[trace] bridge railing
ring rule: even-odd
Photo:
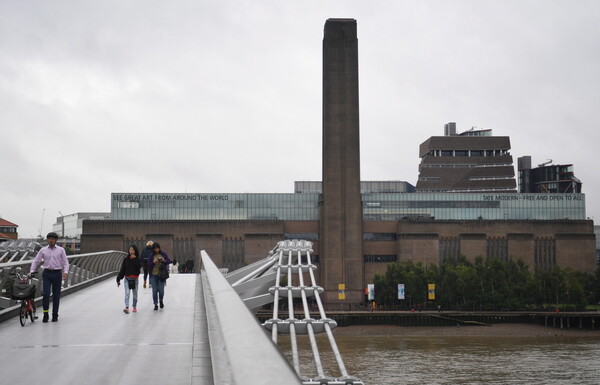
[[[273,296],[273,316],[262,325],[271,332],[271,338],[274,344],[278,344],[278,334],[289,335],[293,365],[297,373],[302,379],[304,385],[364,385],[361,380],[349,374],[346,368],[334,337],[332,331],[337,326],[337,322],[327,316],[319,295],[325,290],[317,284],[315,274],[316,266],[311,261],[312,243],[304,240],[287,240],[279,242],[272,254],[278,262],[273,267],[275,274],[275,284],[268,290]],[[312,359],[317,376],[309,376],[301,372],[300,357],[298,346],[300,335],[308,337],[312,353]],[[338,375],[333,376],[325,371],[321,358],[322,351],[319,347],[315,334],[324,332],[327,336],[328,348],[336,362]],[[287,301],[288,316],[285,320],[279,317],[280,301]],[[307,299],[313,298],[317,305],[318,314],[313,315]],[[294,298],[301,300],[302,310],[295,314]],[[282,277],[286,277],[286,285],[282,285]]]
[[[121,251],[106,251],[104,252],[83,254],[68,256],[69,266],[69,273],[66,280],[63,281],[63,289],[61,295],[65,295],[76,291],[107,278],[108,276],[116,274],[120,268],[122,259],[126,256],[126,253]],[[0,322],[17,315],[19,308],[19,303],[10,298],[10,289],[15,278],[11,273],[18,272],[25,274],[30,271],[33,255],[31,259],[14,262],[0,263]],[[36,285],[36,303],[40,303],[42,286],[41,281],[41,276],[42,268],[38,267],[38,274],[32,279],[32,283]]]
[[[278,335],[286,335],[285,340],[290,342],[291,346],[290,352],[293,369],[304,385],[364,385],[361,380],[350,375],[345,366],[332,332],[338,324],[327,316],[320,298],[323,288],[317,285],[314,271],[317,267],[311,261],[312,243],[304,240],[287,240],[279,242],[266,258],[224,275],[226,280],[248,308],[254,312],[264,305],[273,304],[273,316],[262,325],[268,332],[274,345],[281,347],[283,344],[278,345]],[[320,356],[330,352],[333,356],[338,368],[325,368]],[[312,354],[301,354],[298,348],[298,339],[308,338]],[[326,333],[328,345],[323,351],[319,348],[315,334]],[[309,298],[317,304],[318,314],[310,315]],[[285,319],[280,319],[279,313],[280,307],[285,308],[287,303],[288,315]],[[302,301],[302,311],[294,314],[295,301]],[[307,369],[311,360],[316,373],[310,374],[302,372]],[[330,375],[327,371],[333,371],[336,375]],[[300,361],[301,355],[303,359],[302,366]]]
[[[237,384],[271,385],[288,384],[302,384],[300,378],[296,375],[284,356],[279,351],[276,346],[269,341],[264,330],[236,292],[228,282],[204,250],[200,253],[202,261],[201,275],[206,309],[214,385]]]

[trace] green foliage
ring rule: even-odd
[[[469,310],[528,310],[560,308],[564,310],[580,310],[591,304],[600,305],[600,267],[593,273],[585,273],[557,267],[550,271],[536,271],[533,275],[522,260],[503,262],[498,259],[477,257],[473,263],[462,257],[455,260],[445,261],[439,268],[435,265],[424,265],[420,262],[404,261],[388,264],[386,274],[377,274],[374,279],[376,302],[386,308],[395,308],[399,306],[414,308],[426,303],[431,307],[439,306],[444,309]],[[427,301],[427,287],[429,283],[436,283],[436,301]],[[397,299],[397,286],[400,282],[405,285],[405,300],[402,302]]]

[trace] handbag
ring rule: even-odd
[[[130,290],[135,290],[136,286],[136,283],[137,279],[132,279],[126,278],[128,281],[128,286]]]
[[[158,275],[158,279],[162,281],[166,281],[169,277],[169,272],[167,266],[163,263],[161,263],[159,267]]]

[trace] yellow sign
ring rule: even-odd
[[[435,300],[435,284],[428,284],[428,299],[431,300]]]
[[[346,299],[345,292],[345,284],[338,284],[338,299],[340,300],[344,300]]]

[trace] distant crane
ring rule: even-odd
[[[44,219],[45,207],[42,212],[41,221],[40,227],[38,231],[38,237],[41,238],[42,238],[43,221]]]
[[[547,161],[537,165],[539,166],[537,167],[544,167],[544,166],[552,163],[552,159],[548,159]]]

